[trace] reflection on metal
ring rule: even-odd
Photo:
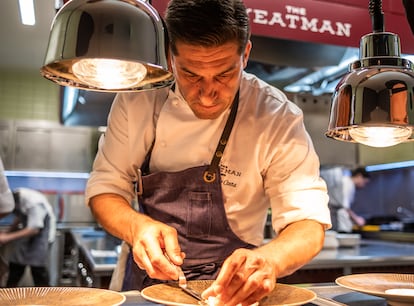
[[[88,90],[105,91],[137,91],[169,86],[174,80],[172,73],[168,70],[164,26],[158,13],[153,7],[144,1],[138,0],[98,0],[94,1],[82,0],[73,0],[66,3],[58,12],[53,21],[47,51],[41,73],[44,77],[64,86],[70,86]],[[122,71],[117,74],[109,73],[97,65],[103,63],[107,67],[121,67]],[[125,76],[127,83],[120,79]],[[96,73],[97,78],[91,73]]]
[[[373,24],[374,32],[361,38],[360,49],[360,55],[361,59],[351,64],[350,71],[338,84],[333,95],[327,136],[338,140],[355,142],[359,142],[370,146],[379,147],[391,146],[403,142],[413,140],[414,116],[413,94],[414,86],[414,76],[413,63],[400,57],[400,46],[399,37],[392,33],[384,32],[381,28],[382,23],[375,19],[378,13],[373,3],[370,7],[373,12]],[[382,22],[382,11],[379,18]]]

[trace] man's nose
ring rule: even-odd
[[[203,103],[207,104],[209,103],[213,103],[217,96],[217,89],[213,82],[209,81],[203,81],[199,89],[199,93],[200,99]]]

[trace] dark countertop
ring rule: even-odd
[[[386,300],[382,298],[361,293],[357,292],[332,284],[328,284],[321,286],[317,285],[313,286],[300,287],[311,290],[315,292],[318,297],[329,298],[335,301],[351,306],[387,306]],[[144,299],[140,294],[139,291],[130,291],[126,292],[123,292],[127,298],[123,305],[126,306],[147,306],[160,305],[162,304],[157,304]],[[310,303],[305,304],[305,306],[333,306],[333,304],[317,298]]]
[[[360,231],[361,237],[365,239],[372,239],[386,241],[403,242],[414,243],[414,232],[389,231]]]

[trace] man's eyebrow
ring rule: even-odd
[[[186,72],[190,74],[196,75],[198,75],[185,67],[181,67],[181,71],[182,69],[185,73]]]
[[[216,75],[221,75],[231,71],[235,69],[236,67],[236,65],[233,65],[231,66],[219,73]],[[198,74],[193,72],[187,68],[185,67],[180,68],[185,72],[193,75],[198,76]]]

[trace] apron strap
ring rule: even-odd
[[[215,181],[218,167],[229,137],[233,127],[237,112],[239,100],[239,91],[237,91],[232,104],[231,111],[228,118],[224,129],[212,159],[208,168],[204,173],[203,178],[205,182],[210,183]]]

